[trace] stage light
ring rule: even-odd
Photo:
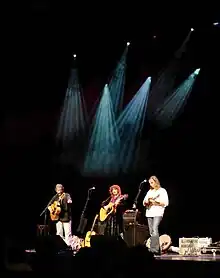
[[[73,57],[76,58],[76,54],[74,54]]]
[[[77,69],[72,69],[69,80],[63,107],[59,122],[57,136],[57,141],[62,144],[63,147],[66,148],[73,144],[77,139],[77,138],[81,138],[82,135],[85,134],[87,119],[87,115],[85,103],[80,87]]]
[[[154,115],[155,116],[155,120],[157,123],[161,128],[165,128],[171,126],[174,120],[178,117],[180,113],[183,109],[185,105],[192,90],[195,81],[200,71],[200,69],[196,69],[175,91],[166,99],[161,107],[158,108]]]
[[[131,45],[130,44],[130,42],[127,42],[127,46]]]
[[[194,73],[196,75],[198,75],[200,71],[200,68],[199,68],[195,70]]]
[[[191,28],[192,33],[194,30],[194,28]]]
[[[147,112],[148,118],[151,119],[154,117],[154,114],[158,107],[163,104],[164,101],[167,96],[173,91],[176,77],[181,70],[181,64],[182,58],[185,52],[187,47],[187,43],[189,42],[192,32],[190,31],[187,35],[181,46],[175,53],[173,59],[169,62],[168,66],[159,73],[155,83],[152,88],[150,92],[148,103]]]
[[[114,71],[111,79],[108,86],[109,86],[109,89],[112,103],[113,111],[115,114],[116,119],[120,113],[122,109],[124,92],[125,81],[126,65],[127,56],[128,50],[128,42],[127,45],[122,55],[120,60],[117,65],[116,69]]]
[[[88,150],[85,158],[84,165],[82,172],[83,176],[92,176],[96,175],[101,176],[116,175],[118,172],[118,154],[120,143],[118,134],[113,110],[108,85],[106,84],[103,91],[102,97],[95,116],[91,135]]]
[[[117,121],[117,127],[119,134],[121,143],[120,148],[120,156],[119,154],[120,162],[120,166],[123,172],[128,172],[131,168],[135,167],[135,162],[136,154],[135,150],[137,149],[137,141],[141,135],[145,119],[146,110],[148,97],[151,81],[151,77],[149,77],[144,83],[129,103],[125,108],[119,117]]]
[[[128,45],[126,45],[125,49],[117,65],[109,79],[110,81],[108,84],[108,86],[110,93],[112,105],[112,108],[115,115],[115,119],[119,115],[122,109],[123,103],[124,90],[125,82],[126,62],[127,59]],[[93,118],[98,104],[100,100],[99,98],[92,109],[90,117]]]
[[[219,24],[219,22],[217,22],[213,23],[214,26],[218,26]]]

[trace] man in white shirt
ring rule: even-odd
[[[151,176],[149,180],[150,188],[145,197],[143,201],[143,204],[146,208],[146,215],[148,222],[149,231],[151,236],[151,240],[150,251],[153,253],[158,254],[160,253],[159,236],[159,225],[163,217],[165,209],[168,206],[169,202],[168,195],[166,190],[160,186],[160,182],[156,176]]]

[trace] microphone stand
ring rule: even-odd
[[[133,244],[135,247],[136,243],[136,216],[138,212],[137,207],[137,202],[142,189],[142,186],[144,182],[141,182],[139,185],[138,192],[134,200],[134,202],[132,208],[135,212],[135,220],[134,224],[133,239]]]
[[[56,195],[52,197],[50,201],[49,201],[47,205],[42,212],[41,211],[40,218],[44,213],[45,218],[44,216],[44,225],[46,225],[47,221],[47,210],[50,204],[53,203],[54,199],[57,197],[57,193]]]
[[[134,202],[132,208],[134,210],[136,210],[137,204],[138,199],[142,189],[142,186],[144,182],[141,182],[139,186],[138,192],[134,200]]]
[[[90,200],[92,189],[90,189],[92,188],[88,189],[87,198],[83,209],[80,217],[80,222],[78,226],[77,231],[78,232],[82,234],[84,233],[85,228],[87,224],[88,219],[85,218],[85,212],[87,208],[89,200]]]

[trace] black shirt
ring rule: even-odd
[[[72,219],[71,214],[71,210],[72,200],[70,194],[66,193],[64,193],[64,197],[62,198],[60,202],[61,210],[58,221],[64,222],[68,222]],[[54,201],[59,201],[60,196],[58,195],[57,195]]]

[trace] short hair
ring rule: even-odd
[[[109,192],[112,196],[112,193],[113,189],[117,189],[117,190],[120,196],[121,194],[121,189],[119,185],[112,185],[111,187],[110,185]]]
[[[64,189],[64,186],[61,184],[56,184],[55,189],[59,186],[63,187],[61,188]]]

